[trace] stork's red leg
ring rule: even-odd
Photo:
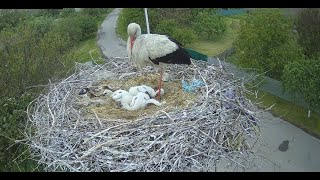
[[[156,99],[161,100],[161,96],[160,91],[162,85],[161,81],[162,83],[162,79],[163,71],[161,67],[160,69],[160,78],[159,82],[158,93]]]

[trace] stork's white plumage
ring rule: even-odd
[[[157,101],[154,99],[150,99],[149,95],[145,94],[147,93],[139,92],[138,94],[134,96],[130,105],[126,103],[121,103],[123,108],[127,110],[133,111],[134,110],[138,110],[144,108],[149,104],[153,104],[157,106],[162,106],[160,105],[164,104]]]
[[[190,55],[183,49],[181,44],[172,38],[165,35],[155,34],[141,34],[141,28],[138,24],[134,23],[129,23],[127,30],[129,36],[127,43],[127,49],[128,57],[139,70],[148,65],[154,66],[160,65],[160,70],[159,93],[160,93],[162,77],[163,67],[164,64],[186,64],[191,65]]]
[[[121,102],[121,104],[125,103],[127,104],[131,104],[133,97],[134,96],[127,91],[123,90],[118,90],[114,91],[111,95],[112,99],[116,101],[117,102]]]

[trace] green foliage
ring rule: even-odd
[[[92,16],[83,14],[83,15],[76,16],[73,18],[71,19],[77,22],[82,33],[82,38],[79,40],[83,40],[90,36],[93,33],[97,31],[97,20],[98,22],[97,16]]]
[[[73,45],[87,38],[93,33],[97,31],[97,21],[98,21],[97,17],[93,17],[89,15],[85,14],[76,14],[66,18],[60,19],[54,24],[53,31],[58,34],[59,34],[64,37],[69,38],[72,43],[71,45]]]
[[[41,39],[44,35],[46,33],[50,31],[51,31],[53,22],[54,22],[54,18],[53,18],[49,16],[39,16],[34,18],[29,21],[26,22],[26,26],[27,25],[31,26],[33,30],[32,30],[35,35],[35,36],[37,39]]]
[[[311,57],[319,57],[320,55],[320,9],[318,8],[306,8],[301,11],[298,15],[296,21],[296,28],[299,35],[298,41],[299,43],[303,48],[305,55],[310,58]]]
[[[40,16],[49,16],[55,18],[57,18],[62,10],[60,9],[42,9],[38,11],[37,15]]]
[[[252,102],[257,103],[258,106],[263,108],[264,109],[271,107],[269,106],[273,106],[270,110],[275,117],[281,117],[281,119],[285,120],[296,126],[301,128],[307,131],[307,133],[320,137],[320,114],[314,113],[316,112],[311,113],[311,115],[309,119],[308,116],[308,110],[302,107],[290,102],[273,95],[260,89],[259,88],[259,94],[258,92],[257,97],[253,94],[246,94],[247,96]],[[258,89],[253,88],[255,89],[253,90],[258,90]]]
[[[31,16],[27,11],[15,9],[1,9],[0,12],[0,31],[5,28],[8,27],[15,27],[18,23],[22,22],[27,19],[31,17]]]
[[[102,64],[106,61],[105,60],[100,58],[102,56],[97,46],[97,42],[95,36],[91,36],[93,37],[88,39],[82,42],[77,46],[73,48],[63,57],[64,63],[67,67],[71,67],[74,63],[75,62],[84,63],[82,62],[92,61],[93,58],[94,63],[101,64]],[[91,56],[90,54],[91,51]]]
[[[56,74],[55,72],[63,68],[61,61],[62,54],[67,50],[67,39],[53,32],[45,33],[41,39],[38,39],[38,35],[34,31],[33,25],[27,24],[22,24],[15,28],[6,29],[0,32],[0,39],[3,43],[3,48],[1,49],[0,58],[2,59],[2,63],[0,66],[1,75],[0,80],[0,92],[9,95],[19,95],[26,91],[28,86],[46,83],[48,82],[48,78],[52,78]]]
[[[308,60],[300,59],[289,63],[285,66],[282,78],[283,80],[285,89],[294,93],[295,94],[301,94],[304,98],[309,106],[310,107],[315,109],[320,107],[320,59],[310,59]]]
[[[304,98],[310,108],[312,109],[320,108],[320,42],[320,10],[315,8],[311,8],[309,9],[303,9],[298,15],[296,19],[296,28],[299,34],[298,41],[302,47],[305,57],[291,62],[286,65],[284,69],[282,78],[285,86],[285,90],[293,92],[295,94],[301,94]]]
[[[161,34],[166,34],[172,36],[174,32],[174,30],[178,28],[179,25],[178,24],[175,20],[171,19],[167,19],[169,20],[163,20],[157,25],[156,30],[155,32]]]
[[[225,32],[227,27],[225,22],[221,19],[222,18],[214,13],[213,13],[205,11],[201,12],[199,12],[194,19],[193,24],[193,28],[198,35],[199,36],[204,36],[208,38],[208,39],[212,39],[216,38],[220,36]]]
[[[59,17],[61,18],[65,18],[76,13],[74,8],[63,8],[60,13]]]
[[[73,21],[75,20],[71,18],[67,18],[63,19],[59,19],[53,26],[53,32],[67,39],[70,39],[70,46],[72,46],[79,42],[83,37],[82,36],[82,32],[77,21]]]
[[[219,8],[192,8],[191,13],[193,17],[195,17],[200,13],[201,13],[216,14],[218,9]]]
[[[86,38],[92,38],[97,29],[97,23],[100,19],[105,17],[103,14],[98,17],[93,17],[87,14],[68,15],[67,17],[56,20],[51,15],[37,15],[31,18],[21,21],[13,26],[9,21],[0,32],[0,95],[0,129],[0,171],[32,171],[37,165],[33,160],[26,160],[30,154],[26,146],[20,144],[14,145],[14,140],[23,138],[22,133],[24,129],[26,115],[25,112],[27,106],[33,98],[39,95],[39,92],[44,88],[30,88],[33,86],[47,84],[49,79],[53,82],[61,78],[74,66],[74,62],[79,60],[74,58],[66,58],[70,51],[76,51],[75,45]],[[31,91],[35,94],[31,96],[26,93]],[[97,43],[91,43],[90,49]],[[96,58],[100,54],[94,54]],[[92,42],[96,41],[94,37]],[[82,63],[85,60],[81,59]]]
[[[266,72],[266,75],[277,79],[281,78],[283,68],[286,63],[302,58],[302,54],[300,49],[295,40],[291,30],[292,22],[287,18],[283,16],[279,10],[271,9],[263,9],[254,11],[246,18],[245,22],[241,21],[241,28],[238,36],[234,43],[236,50],[235,58],[237,59],[236,64],[245,68],[252,68],[258,71],[259,73]]]
[[[182,28],[175,29],[173,32],[173,33],[172,37],[174,38],[184,46],[191,43],[195,40],[196,36],[194,32],[190,29],[185,27],[180,27]]]
[[[23,145],[15,144],[15,140],[19,140],[25,138],[22,134],[26,120],[26,109],[28,105],[31,101],[34,96],[30,94],[24,94],[20,97],[15,98],[13,97],[0,97],[0,145],[0,171],[30,171],[37,166],[34,161],[26,159],[30,154],[27,148]]]
[[[28,87],[39,84],[47,84],[49,79],[53,80],[58,78],[62,74],[73,66],[76,60],[66,60],[63,56],[70,48],[89,37],[92,37],[93,33],[97,31],[97,23],[99,19],[86,14],[77,14],[72,16],[60,19],[56,21],[51,17],[47,16],[37,16],[21,23],[15,27],[7,27],[0,31],[0,42],[1,40],[0,57],[3,63],[0,63],[0,93],[11,95],[20,95],[27,90]]]
[[[167,20],[163,20],[157,25],[156,30],[155,32],[161,34],[165,34],[175,39],[183,45],[185,45],[191,43],[195,38],[196,37],[194,32],[191,29],[184,27],[179,26],[179,25],[175,20],[171,19]]]

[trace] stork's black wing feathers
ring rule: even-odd
[[[175,51],[162,57],[157,58],[153,59],[149,58],[153,63],[159,65],[160,62],[168,64],[186,64],[190,65],[191,63],[191,59],[190,61],[191,56],[189,54],[182,46],[177,40],[167,36],[169,40],[170,40],[178,45],[178,49]]]

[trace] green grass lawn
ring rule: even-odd
[[[317,137],[320,138],[320,115],[314,112],[311,112],[311,117],[309,118],[307,117],[308,111],[302,107],[277,97],[269,93],[260,90],[260,95],[258,95],[258,99],[259,98],[264,94],[266,94],[258,101],[261,102],[260,107],[265,108],[269,107],[274,104],[276,104],[271,108],[270,112],[275,116],[285,120],[291,123],[292,124],[297,126],[304,130],[308,133]],[[255,102],[258,100],[253,97],[254,96],[248,95],[249,98]]]
[[[240,18],[236,18],[232,16],[228,16],[230,17],[224,17],[222,18],[226,21],[227,27],[225,34],[221,37],[215,40],[202,39],[198,39],[193,42],[192,44],[186,45],[186,47],[207,55],[210,56],[215,56],[221,53],[231,47],[232,47],[232,44],[236,37],[237,37],[240,26]],[[240,16],[244,16],[246,15],[242,15]]]

